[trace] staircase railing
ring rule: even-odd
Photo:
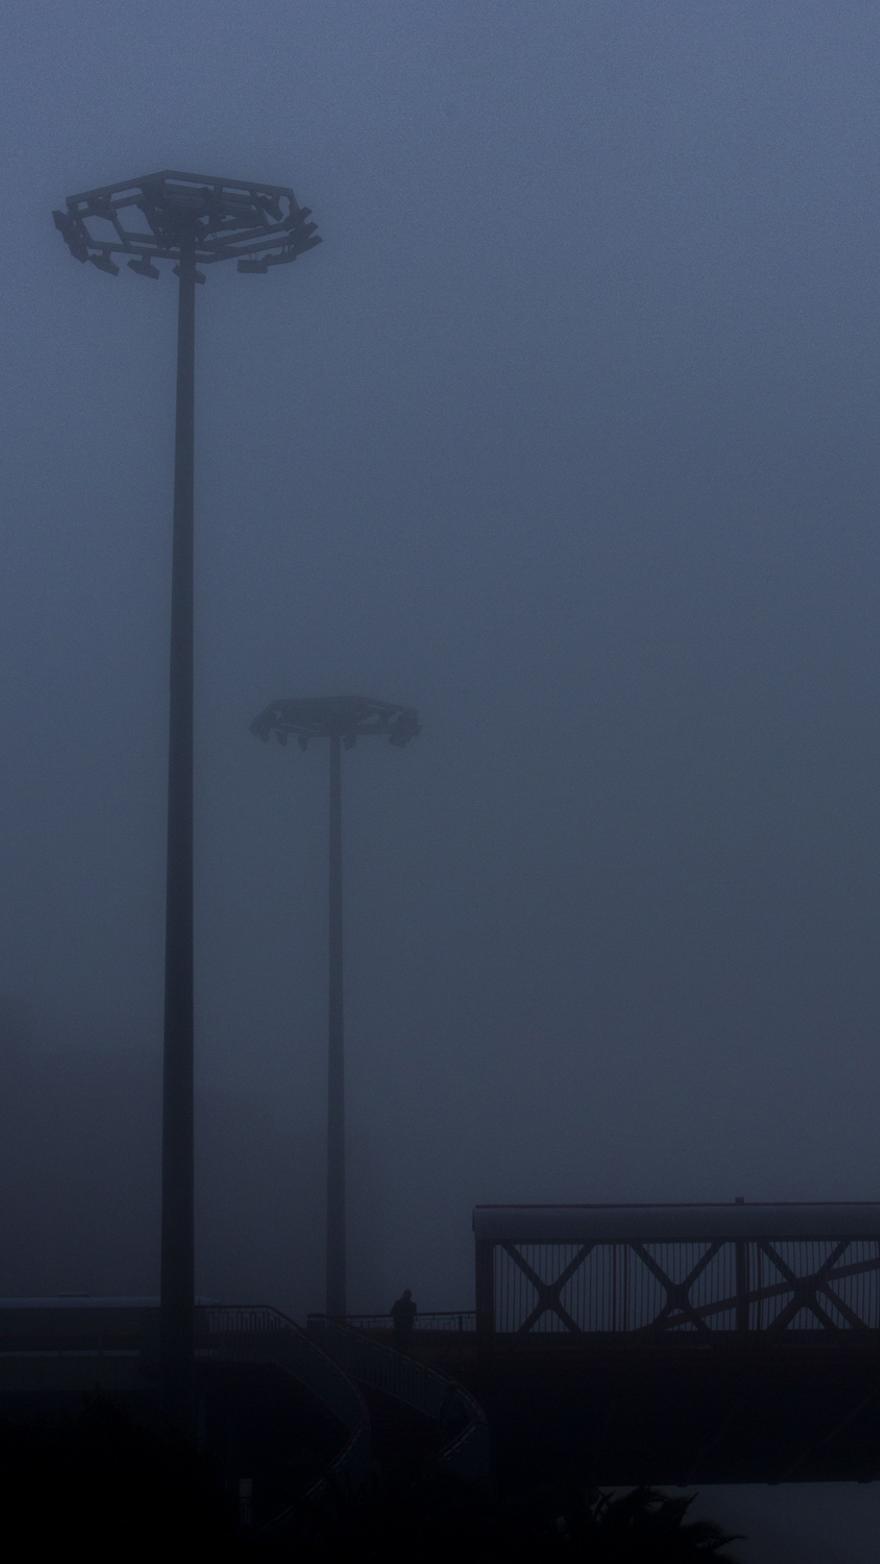
[[[273,1528],[288,1518],[303,1501],[318,1501],[328,1497],[347,1497],[359,1489],[370,1471],[371,1436],[369,1412],[360,1391],[335,1358],[282,1312],[267,1306],[211,1306],[197,1310],[196,1340],[200,1348],[220,1351],[225,1359],[272,1362],[285,1370],[315,1396],[346,1430],[348,1436],[340,1451],[301,1498],[273,1522]]]
[[[348,1376],[362,1384],[403,1402],[438,1424],[443,1441],[437,1460],[438,1467],[468,1482],[476,1482],[488,1478],[491,1467],[489,1429],[485,1414],[476,1399],[462,1386],[447,1376],[390,1346],[372,1340],[348,1325],[312,1314],[308,1319],[308,1331],[343,1368]]]

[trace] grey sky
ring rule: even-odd
[[[408,752],[362,745],[346,762],[348,1038],[355,1223],[352,1301],[379,1308],[406,1281],[430,1307],[470,1298],[469,1207],[480,1199],[868,1198],[875,1196],[878,864],[876,355],[880,13],[872,0],[580,0],[187,3],[6,0],[0,114],[6,152],[2,406],[5,569],[0,595],[5,680],[4,990],[27,1000],[39,1058],[88,1056],[96,1165],[116,1167],[118,1124],[129,1112],[140,1161],[127,1172],[137,1210],[154,1211],[152,1096],[160,1032],[169,531],[175,290],[75,266],[51,227],[50,210],[75,190],[168,166],[290,183],[321,224],[323,248],[269,277],[212,276],[198,298],[199,1035],[204,1291],[263,1290],[298,1311],[321,1301],[313,1203],[322,1181],[325,771],[321,754],[261,749],[247,721],[272,696],[353,690],[419,704],[425,733]],[[46,1287],[104,1286],[67,1258]],[[151,1288],[153,1241],[131,1257],[131,1287]],[[108,1068],[116,1081],[112,1133],[99,1109]],[[71,1195],[68,1233],[92,1219]]]

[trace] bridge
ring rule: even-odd
[[[480,1485],[490,1474],[488,1429],[484,1413],[469,1391],[436,1367],[422,1364],[335,1321],[307,1332],[272,1306],[201,1303],[195,1309],[195,1374],[201,1446],[234,1483],[243,1478],[243,1524],[265,1538],[298,1536],[323,1510],[334,1510],[370,1480],[377,1462],[409,1480],[432,1476]],[[128,1408],[138,1426],[163,1428],[159,1359],[160,1312],[158,1299],[69,1297],[0,1300],[0,1412],[55,1420],[80,1409],[84,1395],[103,1394]]]
[[[474,1210],[475,1271],[474,1308],[419,1316],[410,1340],[396,1343],[389,1316],[310,1317],[304,1329],[270,1306],[203,1304],[196,1311],[197,1378],[214,1438],[237,1441],[251,1418],[252,1443],[223,1453],[226,1466],[258,1458],[285,1475],[265,1484],[257,1520],[266,1531],[295,1527],[305,1507],[334,1501],[363,1484],[377,1451],[406,1448],[417,1469],[480,1484],[492,1473],[513,1484],[563,1472],[603,1485],[872,1480],[880,1477],[880,1204],[479,1206]],[[70,1395],[95,1386],[148,1399],[158,1383],[158,1300],[57,1299],[0,1301],[0,1399],[46,1389]],[[307,1445],[313,1466],[292,1475],[290,1451]]]
[[[732,1204],[518,1206],[479,1206],[474,1210],[475,1310],[420,1317],[409,1350],[417,1358],[458,1376],[486,1409],[501,1464],[527,1472],[576,1462],[600,1484],[872,1480],[880,1475],[880,1204]],[[361,1316],[348,1323],[374,1341],[390,1340],[390,1320]]]

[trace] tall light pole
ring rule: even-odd
[[[192,1427],[194,1332],[193,954],[193,562],[195,287],[206,280],[199,268],[235,258],[240,272],[266,272],[270,266],[291,262],[320,242],[308,208],[300,207],[290,188],[166,171],[68,197],[65,210],[53,213],[55,224],[75,258],[113,276],[120,272],[114,256],[124,258],[137,276],[159,278],[158,260],[172,262],[179,282],[171,604],[163,1089],[161,1282],[161,1360],[166,1412],[181,1428]]]
[[[342,749],[350,750],[361,736],[383,736],[395,747],[404,747],[421,729],[415,709],[361,697],[336,697],[273,701],[251,724],[251,731],[265,741],[274,735],[282,745],[293,735],[304,751],[312,739],[329,739],[328,984],[327,1198],[326,1203],[326,1315],[338,1318],[346,1315],[346,1199],[343,971],[342,806]]]

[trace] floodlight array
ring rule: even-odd
[[[251,731],[266,742],[273,736],[283,745],[291,737],[295,737],[301,749],[306,749],[312,738],[340,737],[346,749],[352,748],[360,736],[384,736],[394,747],[403,747],[420,732],[420,721],[414,708],[364,697],[331,697],[281,700],[273,702],[251,723]]]
[[[179,262],[184,251],[192,251],[197,265],[209,265],[234,258],[243,273],[263,273],[273,266],[290,263],[322,242],[308,207],[299,206],[292,189],[167,171],[68,197],[65,210],[55,210],[53,220],[74,258],[115,276],[120,269],[112,257],[123,256],[134,273],[152,278],[160,275],[154,263],[159,259]]]

